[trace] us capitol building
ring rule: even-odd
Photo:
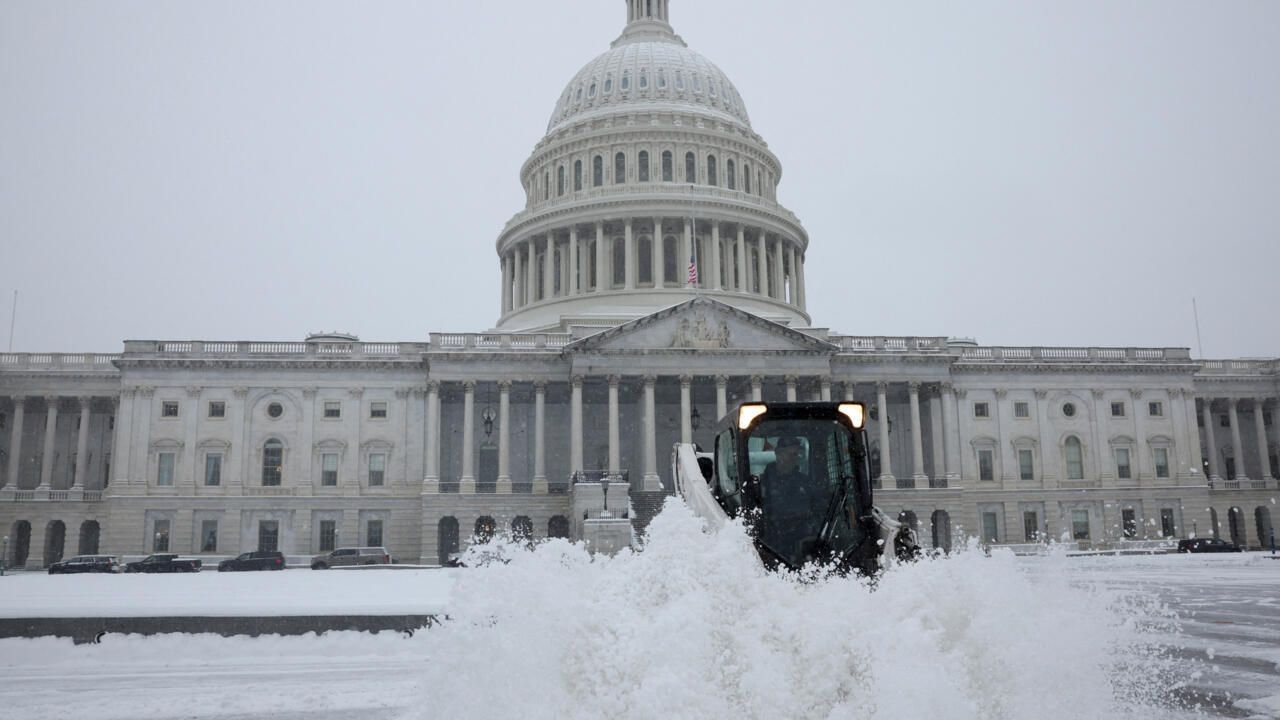
[[[480,534],[577,537],[605,549],[632,543],[672,489],[670,449],[678,440],[710,447],[715,421],[741,400],[853,399],[868,404],[878,506],[916,525],[925,544],[946,547],[968,535],[1006,545],[1061,538],[1107,548],[1156,538],[1216,535],[1255,547],[1269,542],[1277,492],[1277,360],[1196,360],[1183,348],[999,347],[940,337],[850,336],[815,326],[806,310],[808,236],[798,218],[776,200],[782,165],[751,125],[746,104],[729,78],[672,31],[667,0],[628,0],[626,28],[607,51],[582,67],[557,100],[545,134],[519,172],[527,202],[496,238],[502,311],[493,330],[473,333],[433,333],[423,342],[365,342],[335,332],[294,341],[126,341],[121,355],[0,354],[0,528],[8,538],[6,564],[37,568],[73,553],[137,554],[165,550],[214,557],[263,548],[302,556],[344,545],[384,545],[402,562],[440,563]]]

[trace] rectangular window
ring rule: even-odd
[[[1040,539],[1040,535],[1038,519],[1038,514],[1034,511],[1024,511],[1024,526],[1025,540],[1028,542],[1038,542]]]
[[[980,480],[985,481],[994,481],[994,452],[988,449],[978,450]]]
[[[321,486],[336,486],[338,473],[338,454],[326,453],[321,456],[322,479]]]
[[[1230,428],[1230,419],[1229,415],[1224,414],[1219,416],[1219,421],[1220,427],[1225,428]]]
[[[177,418],[179,415],[179,403],[176,401],[162,401],[162,411],[161,416],[164,418]]]
[[[388,415],[388,406],[386,401],[373,401],[370,406],[370,418],[377,419],[385,419]]]
[[[1169,508],[1165,508],[1161,510],[1161,525],[1162,537],[1171,538],[1176,536],[1175,518],[1173,509]]]
[[[222,401],[211,401],[208,405],[208,418],[224,418],[226,411],[226,404]]]
[[[1163,409],[1163,402],[1157,401],[1149,402],[1149,415],[1152,417],[1163,417],[1164,414]]]
[[[157,486],[173,486],[174,469],[176,454],[167,452],[158,454],[158,463]]]
[[[221,453],[210,453],[206,455],[205,482],[205,486],[219,486],[221,477],[222,457]]]
[[[369,455],[369,476],[368,480],[369,486],[382,486],[384,483],[386,459],[386,454],[377,453]]]
[[[341,417],[341,405],[340,401],[325,401],[323,407],[323,417],[327,419],[336,419]]]
[[[279,550],[278,544],[279,536],[279,526],[278,521],[265,521],[259,521],[259,528],[258,551],[265,552],[274,552]]]
[[[1117,477],[1120,479],[1131,479],[1130,451],[1126,448],[1115,448],[1115,458],[1117,469]]]
[[[0,429],[4,429],[6,425],[6,413],[0,413]]]
[[[1123,536],[1129,539],[1136,538],[1138,533],[1138,528],[1136,518],[1136,511],[1131,508],[1126,508],[1122,510],[1122,516]]]
[[[989,403],[985,402],[974,402],[974,418],[989,418],[990,414]]]
[[[1015,402],[1014,409],[1015,418],[1020,418],[1024,419],[1030,417],[1029,408],[1029,404],[1026,402]]]
[[[328,552],[334,550],[336,546],[336,521],[332,520],[322,520],[320,523],[319,536],[319,552]]]
[[[368,520],[366,526],[366,546],[377,547],[383,545],[383,524],[382,520]]]
[[[207,519],[202,521],[201,526],[201,552],[206,553],[217,552],[217,542],[218,524],[216,520]]]
[[[1156,478],[1169,478],[1169,473],[1168,452],[1167,448],[1154,448],[1155,468]]]
[[[1072,510],[1072,529],[1073,539],[1078,540],[1088,540],[1090,537],[1090,529],[1089,514],[1088,510]]]
[[[983,530],[983,541],[987,543],[995,543],[999,542],[998,522],[998,515],[994,512],[985,512],[982,514]]]
[[[1125,417],[1125,404],[1122,402],[1111,402],[1111,417]]]
[[[156,553],[169,552],[170,521],[167,519],[156,519],[153,526],[154,530],[153,537],[153,548],[152,552]]]
[[[1229,457],[1224,460],[1226,466],[1227,480],[1237,480],[1236,471],[1236,465],[1233,457]]]
[[[1034,480],[1034,455],[1032,450],[1028,449],[1019,449],[1018,454],[1020,479],[1026,481]]]
[[[1263,415],[1263,419],[1264,427],[1270,427],[1273,422],[1272,417],[1272,413],[1269,411],[1264,411]],[[3,419],[0,415],[0,427],[4,426],[3,425]]]

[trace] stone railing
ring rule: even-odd
[[[83,371],[90,370],[108,372],[116,372],[115,363],[121,356],[117,354],[101,354],[25,353],[0,353],[0,371],[12,370]]]
[[[700,201],[728,201],[764,209],[793,224],[798,230],[802,227],[798,217],[788,209],[773,200],[742,191],[713,186],[662,182],[652,182],[587,188],[535,203],[531,208],[518,213],[509,220],[502,232],[503,237],[525,222],[562,207],[589,203],[602,200],[622,200],[633,198],[660,202],[664,200],[683,205],[693,205],[696,214],[696,203]]]
[[[1134,348],[1070,347],[959,347],[960,361],[983,362],[1082,362],[1099,363],[1114,362],[1121,363],[1144,362],[1190,362],[1190,350],[1183,348]]]
[[[573,340],[572,335],[544,333],[530,334],[432,333],[430,345],[431,350],[483,350],[506,351],[534,351],[559,350]]]
[[[102,500],[103,494],[101,490],[89,490],[79,491],[72,489],[52,489],[48,490],[30,489],[18,490],[7,488],[0,488],[0,501],[25,502],[98,502]]]
[[[1275,375],[1280,368],[1280,360],[1243,359],[1241,360],[1207,360],[1201,361],[1201,369],[1198,374],[1203,375],[1254,375],[1258,376]]]
[[[297,488],[291,487],[269,486],[246,486],[244,489],[244,495],[249,496],[272,497],[284,497],[297,495]]]
[[[326,359],[393,359],[416,360],[428,347],[422,343],[342,342],[282,342],[260,341],[126,341],[125,346],[126,355],[138,355],[167,358],[216,359],[255,359],[267,357],[310,357]]]
[[[598,483],[606,480],[617,483],[629,483],[629,470],[622,470],[616,473],[612,473],[606,470],[587,470],[573,472],[570,478],[572,483]]]
[[[900,337],[878,336],[843,336],[834,334],[828,337],[829,342],[837,345],[841,351],[865,353],[920,353],[937,354],[947,350],[947,337]]]

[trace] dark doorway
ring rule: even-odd
[[[63,560],[65,546],[65,523],[59,519],[49,523],[46,529],[44,552],[44,567]]]
[[[78,547],[78,554],[98,554],[99,550],[100,534],[100,524],[96,521],[91,520],[83,522],[80,529]]]
[[[443,566],[450,564],[455,554],[459,551],[459,525],[456,517],[448,516],[441,519],[438,524],[438,563]]]

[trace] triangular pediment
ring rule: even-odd
[[[664,350],[712,352],[788,352],[829,353],[838,349],[832,344],[720,302],[701,297],[683,303],[573,342],[565,348],[566,352],[648,352]]]

